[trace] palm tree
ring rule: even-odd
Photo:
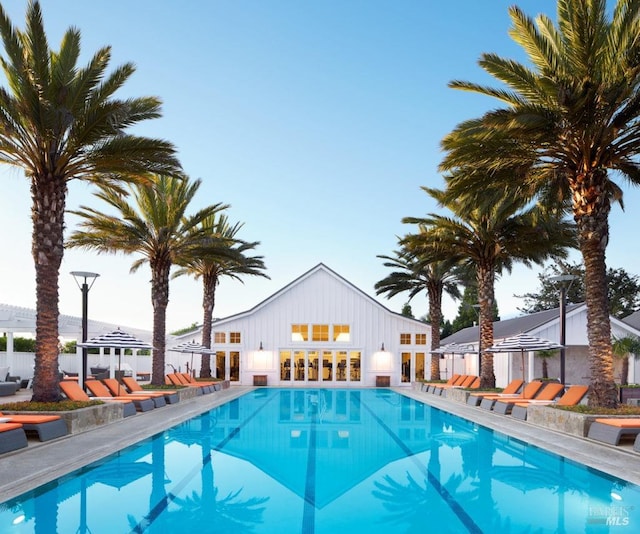
[[[215,302],[215,293],[221,277],[228,277],[243,282],[241,275],[248,275],[270,278],[263,272],[266,268],[262,256],[250,256],[246,254],[258,246],[260,242],[245,242],[235,237],[244,224],[238,223],[231,225],[226,214],[214,214],[202,220],[196,231],[215,237],[218,241],[209,246],[195,250],[193,254],[183,256],[178,262],[182,267],[175,272],[173,276],[192,275],[196,278],[202,278],[203,284],[203,309],[204,313],[202,333],[202,345],[211,349],[213,313]],[[211,377],[211,363],[209,354],[202,354],[200,377]]]
[[[178,178],[156,175],[151,183],[135,185],[129,188],[135,203],[129,203],[128,197],[112,189],[103,188],[95,195],[116,210],[117,215],[109,215],[82,205],[79,211],[72,212],[84,219],[78,225],[80,229],[73,232],[68,241],[68,246],[94,250],[100,253],[112,253],[139,254],[143,256],[132,264],[131,272],[136,272],[144,263],[149,263],[151,270],[151,297],[153,308],[153,343],[152,384],[160,385],[164,384],[165,358],[166,310],[169,300],[169,283],[171,267],[200,244],[207,235],[196,230],[202,221],[228,206],[220,204],[209,206],[188,217],[184,215],[200,185],[201,180],[189,181],[186,177]]]
[[[612,349],[614,355],[622,360],[622,365],[620,381],[620,385],[628,385],[629,363],[629,357],[631,354],[636,355],[640,355],[640,340],[635,336],[628,335],[621,338],[613,337]]]
[[[464,199],[450,199],[444,191],[423,187],[426,192],[451,211],[453,216],[431,214],[424,218],[406,217],[403,222],[419,225],[420,233],[406,237],[406,244],[425,254],[425,259],[460,261],[469,268],[475,268],[478,291],[481,365],[481,388],[495,388],[495,378],[492,353],[485,350],[493,344],[493,320],[495,276],[504,270],[511,271],[514,262],[518,261],[528,266],[534,263],[541,263],[549,257],[563,257],[566,253],[566,247],[571,246],[574,238],[571,225],[539,210],[535,206],[524,210],[522,200],[516,196],[504,197],[493,196],[491,201],[475,207],[469,206]]]
[[[634,185],[640,184],[640,168],[637,157],[640,152],[640,12],[640,0],[619,0],[610,16],[604,0],[557,0],[557,25],[541,14],[534,21],[516,7],[510,7],[511,36],[527,53],[531,67],[493,54],[483,54],[478,64],[503,85],[498,89],[460,81],[451,82],[452,87],[498,98],[504,106],[477,119],[464,122],[443,140],[443,146],[448,152],[441,166],[444,171],[470,165],[490,171],[507,166],[525,171],[523,182],[549,204],[570,203],[578,230],[578,240],[585,267],[585,289],[591,374],[590,405],[614,408],[618,403],[613,372],[611,329],[608,310],[605,255],[609,236],[608,218],[612,201],[621,201],[622,193],[609,171],[614,170]],[[466,191],[482,191],[483,178],[470,173],[455,184],[449,184],[453,195]],[[512,176],[502,174],[494,182],[509,192],[515,184]]]
[[[0,88],[0,162],[22,168],[31,184],[33,233],[32,248],[36,274],[36,356],[32,400],[45,402],[59,400],[58,367],[59,271],[64,251],[64,218],[68,181],[75,179],[111,186],[123,181],[136,181],[149,171],[172,174],[180,170],[173,146],[165,141],[126,134],[127,128],[145,120],[160,117],[160,100],[152,97],[117,99],[112,96],[134,72],[134,66],[128,63],[107,74],[111,53],[109,46],[99,49],[84,68],[76,65],[80,54],[80,31],[70,27],[64,34],[59,51],[49,50],[39,2],[28,3],[25,31],[14,28],[0,4],[0,30],[4,51],[0,61],[10,89]]]
[[[388,299],[396,295],[409,291],[409,300],[425,289],[427,293],[429,308],[429,320],[431,327],[431,351],[437,349],[440,344],[440,327],[442,319],[442,296],[445,291],[454,298],[460,298],[460,294],[457,286],[458,278],[455,268],[455,262],[450,260],[436,261],[423,261],[418,253],[412,252],[407,246],[398,251],[394,251],[394,257],[381,255],[377,257],[387,260],[383,265],[396,270],[375,284],[376,295],[386,293]],[[439,354],[431,352],[430,375],[431,380],[440,380],[440,369]]]

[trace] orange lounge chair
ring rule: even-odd
[[[135,398],[147,397],[152,399],[154,403],[154,407],[157,408],[166,406],[166,401],[162,393],[148,392],[144,394],[133,394],[129,393],[124,385],[114,378],[106,378],[101,381],[108,389],[110,394],[117,397],[124,397],[126,398],[132,396]]]
[[[52,415],[20,414],[4,414],[0,411],[0,418],[12,423],[18,423],[23,425],[25,432],[29,433],[31,432],[36,433],[40,441],[46,441],[67,435],[68,431],[66,423],[60,416]]]
[[[167,404],[175,404],[179,402],[179,393],[175,390],[147,390],[141,387],[141,386],[134,377],[122,377],[122,381],[130,394],[138,394],[157,393],[163,395]]]
[[[443,391],[446,389],[454,387],[461,387],[463,383],[464,383],[468,380],[473,378],[473,375],[459,375],[457,379],[450,384],[449,383],[443,384],[435,384],[431,392],[437,395],[442,395]]]
[[[511,415],[516,418],[523,420],[527,420],[527,408],[531,405],[543,405],[566,406],[574,406],[580,403],[587,393],[590,387],[586,385],[571,385],[566,391],[557,401],[553,401],[543,400],[536,398],[528,401],[516,402],[512,409]]]
[[[173,373],[166,375],[167,377],[173,385],[187,387],[196,387],[199,395],[212,392],[210,386],[201,386],[197,384],[191,384],[179,373]]]
[[[155,408],[155,403],[150,397],[136,396],[113,396],[102,382],[95,380],[88,380],[84,383],[94,396],[102,400],[106,398],[111,398],[117,400],[129,400],[133,402],[138,412],[145,412]]]
[[[111,397],[102,398],[96,397],[91,398],[82,390],[76,381],[68,381],[64,380],[60,382],[60,388],[66,397],[74,401],[87,402],[93,400],[100,400],[106,402],[116,402],[123,405],[123,417],[134,416],[137,412],[136,407],[131,400],[122,400],[114,399]]]
[[[544,384],[540,381],[532,381],[524,386],[524,388],[520,394],[513,394],[512,398],[522,401],[523,400],[534,398],[543,386]],[[496,401],[505,398],[504,396],[500,397],[498,393],[495,395],[489,395],[483,396],[479,406],[484,409],[488,410],[492,410]]]
[[[507,385],[501,393],[488,392],[484,392],[472,393],[468,396],[467,400],[467,404],[474,406],[478,406],[482,400],[483,397],[488,396],[496,397],[507,396],[505,395],[511,396],[516,395],[524,383],[523,379],[514,379]]]
[[[0,454],[17,450],[28,446],[28,442],[23,426],[18,423],[5,422],[7,423],[0,423]]]
[[[561,394],[564,389],[564,385],[559,383],[548,383],[545,387],[534,396],[532,400],[553,401],[557,396]],[[497,399],[494,404],[493,409],[494,412],[506,415],[510,414],[516,402],[527,402],[516,398],[512,399]]]
[[[188,373],[178,373],[186,380],[187,384],[192,385],[197,385],[203,387],[209,387],[211,392],[221,389],[221,383],[218,381],[213,381],[197,380]]]
[[[437,387],[452,385],[459,379],[461,375],[459,374],[453,374],[446,383],[442,384],[443,383],[431,383],[427,382],[423,383],[421,390],[429,392],[430,388]]]
[[[596,440],[613,445],[618,445],[623,437],[631,437],[640,435],[640,418],[598,418],[590,425],[588,433],[588,438]]]

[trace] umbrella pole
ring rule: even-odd
[[[524,396],[524,386],[526,383],[524,361],[524,350],[521,350],[521,355],[522,375],[523,382],[522,393],[523,398]]]

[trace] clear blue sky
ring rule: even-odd
[[[82,31],[83,64],[102,45],[112,45],[113,67],[132,60],[138,70],[119,96],[158,95],[163,101],[164,118],[146,123],[137,132],[170,140],[177,146],[183,167],[189,176],[204,180],[193,208],[217,202],[230,203],[229,219],[246,223],[240,237],[262,242],[257,251],[264,256],[271,280],[247,278],[244,284],[225,279],[218,289],[215,316],[222,317],[249,309],[321,261],[372,296],[374,283],[389,274],[376,255],[393,253],[399,236],[414,228],[400,223],[403,216],[419,216],[439,210],[419,186],[443,186],[437,168],[442,156],[438,143],[458,122],[478,115],[497,104],[489,99],[447,88],[448,81],[462,79],[483,83],[491,81],[476,64],[482,51],[523,60],[523,53],[508,36],[508,6],[515,2],[528,14],[555,14],[554,0],[463,0],[447,1],[405,0],[241,1],[95,0],[89,1],[43,0],[42,5],[51,48],[57,49],[63,30],[73,24]],[[98,271],[101,275],[89,294],[90,318],[151,329],[152,317],[148,266],[131,276],[128,269],[135,258],[67,250],[60,272],[60,312],[80,316],[81,293],[68,273],[74,270]],[[35,307],[29,187],[20,170],[0,169],[0,226],[2,250],[0,265],[0,302],[28,307]],[[638,253],[634,233],[639,192],[626,190],[626,212],[613,208],[608,264],[637,274]],[[172,283],[166,324],[171,331],[201,321],[201,282],[185,277]],[[537,290],[537,271],[519,267],[497,281],[496,293],[502,317],[514,316],[523,302],[512,295]],[[72,183],[66,208],[73,209],[81,204],[99,206],[87,185]],[[14,23],[23,28],[26,1],[2,1]],[[411,302],[416,317],[427,313],[426,295],[420,295]],[[406,299],[379,300],[397,312]],[[445,316],[453,320],[458,305],[445,301]],[[73,228],[74,219],[67,217],[68,231]]]

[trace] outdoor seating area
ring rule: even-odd
[[[520,379],[513,379],[501,393],[487,392],[473,392],[465,391],[459,395],[455,390],[456,385],[466,378],[455,374],[446,384],[424,383],[418,385],[420,391],[444,397],[453,402],[463,402],[468,405],[500,416],[504,416],[522,421],[529,421],[530,412],[532,408],[536,407],[535,413],[540,413],[537,407],[576,406],[586,402],[589,391],[589,385],[577,384],[565,386],[557,382],[545,382],[536,380],[526,383]],[[593,419],[585,415],[584,420],[584,433],[578,432],[578,436],[613,446],[625,446],[629,450],[640,453],[640,418],[626,416],[604,416]],[[565,412],[565,419],[573,412]],[[536,423],[540,423],[540,415]]]
[[[116,420],[133,416],[179,403],[181,398],[195,398],[195,390],[199,394],[210,393],[229,387],[229,383],[220,381],[200,382],[190,377],[191,381],[181,374],[180,379],[185,382],[178,385],[176,389],[155,391],[147,390],[133,377],[123,377],[119,380],[106,378],[102,380],[90,379],[85,382],[89,394],[81,388],[76,376],[60,381],[60,389],[65,398],[74,401],[87,402],[93,400],[99,400],[109,405],[117,405],[118,409]],[[50,413],[16,412],[10,413],[0,411],[0,454],[11,452],[27,447],[32,439],[36,442],[46,442],[67,436],[72,433],[68,419],[63,415],[54,415]],[[19,400],[28,400],[30,396],[28,389],[19,394]],[[190,390],[194,392],[190,395],[181,395],[181,390]],[[103,419],[101,424],[107,424],[114,421]]]

